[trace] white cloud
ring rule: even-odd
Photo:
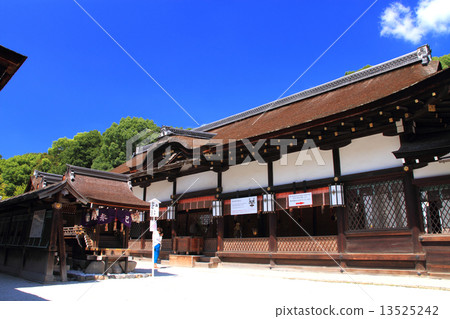
[[[391,36],[415,43],[416,44],[422,41],[422,38],[429,33],[436,34],[450,33],[450,0],[419,0],[418,6],[413,10],[409,7],[405,6],[399,2],[392,3],[384,11],[381,17],[381,36]]]

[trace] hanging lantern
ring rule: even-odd
[[[263,195],[263,211],[264,213],[273,212],[275,209],[274,194],[268,193],[264,194]]]
[[[212,213],[213,217],[221,217],[223,215],[222,202],[221,200],[216,200],[212,201]]]
[[[342,184],[335,184],[329,186],[330,206],[333,207],[340,207],[345,205],[344,196],[344,185]]]
[[[167,220],[175,220],[175,214],[176,210],[175,206],[168,206],[166,212],[166,214],[165,215]]]

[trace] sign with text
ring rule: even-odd
[[[29,236],[31,238],[40,238],[41,236],[44,224],[44,220],[46,211],[44,210],[39,210],[34,212],[33,217],[32,223]]]
[[[231,199],[231,215],[253,214],[257,214],[257,196],[253,196],[251,197],[239,198],[235,199]]]
[[[154,198],[155,199],[150,200],[150,217],[154,217],[158,218],[159,216],[159,204],[161,203],[158,199]]]
[[[312,205],[312,193],[310,192],[306,193],[293,194],[288,196],[289,202],[289,207],[303,206],[307,206]]]

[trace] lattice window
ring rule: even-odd
[[[450,184],[439,185],[421,188],[420,192],[421,198],[421,205],[424,223],[424,232],[431,234],[450,234]]]
[[[1,217],[0,218],[0,244],[5,244],[7,243],[7,239],[8,231],[10,227],[10,223],[11,217],[7,216],[3,216]]]
[[[145,225],[144,223],[139,223],[133,222],[131,223],[130,234],[130,238],[135,239],[139,238],[141,236],[142,228],[146,226]]]
[[[224,251],[248,252],[268,252],[268,238],[225,238],[224,241]]]
[[[44,248],[48,246],[50,239],[51,233],[52,219],[52,215],[53,215],[52,211],[48,210],[45,214],[44,223],[42,231],[41,236],[37,238],[30,238],[28,232],[26,235],[24,242],[25,245],[31,247],[39,247]]]
[[[403,183],[400,179],[373,183],[347,186],[345,190],[346,204],[347,206],[348,230],[372,230],[395,229],[403,229],[407,228],[407,223],[405,199]]]
[[[277,250],[280,252],[326,252],[330,253],[333,252],[337,252],[337,236],[314,236],[313,239],[309,237],[277,237]]]

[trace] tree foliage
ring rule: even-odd
[[[102,137],[102,144],[99,156],[94,161],[92,168],[102,170],[109,170],[120,165],[126,161],[126,147],[127,141],[131,139],[146,129],[150,132],[158,132],[159,130],[158,126],[151,120],[133,117],[133,118],[128,117],[126,118],[122,118],[119,124],[113,122],[112,126],[105,131]]]
[[[65,137],[53,142],[52,146],[48,151],[49,156],[54,160],[48,172],[59,174],[64,174],[67,164],[91,168],[93,162],[99,153],[102,141],[102,137],[99,131],[95,130],[87,132],[79,133],[71,140]]]
[[[126,160],[126,142],[144,130],[151,132],[159,132],[158,126],[152,121],[134,117],[132,118],[128,117],[122,118],[119,124],[114,123],[102,135],[98,130],[94,130],[87,132],[78,133],[71,139],[66,137],[60,138],[53,142],[47,153],[31,153],[15,156],[5,160],[0,154],[0,195],[3,199],[23,193],[31,175],[36,170],[58,174],[65,174],[67,164],[103,170],[109,170],[125,162]],[[145,137],[143,136],[134,141],[133,147]]]
[[[4,159],[0,160],[0,196],[5,198],[16,195],[21,194],[25,188],[29,180],[30,176],[34,171],[36,169],[41,170],[47,167],[48,162],[43,160],[48,156],[44,153],[27,153],[27,154],[15,156],[9,159]]]
[[[440,61],[443,69],[450,67],[450,54],[449,54],[438,57],[433,57],[433,61],[434,60]]]

